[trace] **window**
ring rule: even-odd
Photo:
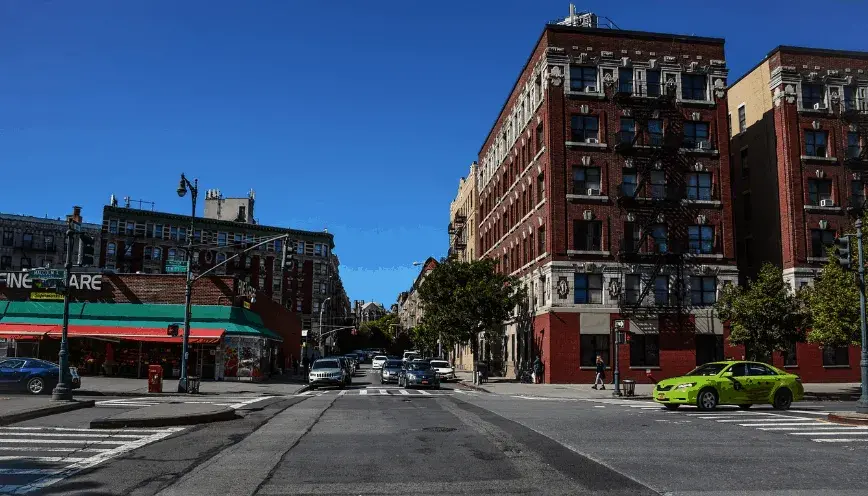
[[[689,252],[695,254],[711,254],[714,250],[714,231],[712,226],[702,226],[696,225],[688,227],[689,245]]]
[[[691,297],[691,301],[694,306],[707,306],[716,303],[716,293],[717,281],[715,276],[691,276],[690,281]]]
[[[117,234],[118,232],[118,221],[113,219],[109,221],[109,232],[113,234]]]
[[[663,138],[664,134],[663,125],[663,121],[659,119],[652,119],[648,121],[648,130],[650,142],[650,146],[658,147],[663,145]]]
[[[748,158],[749,158],[748,153],[748,148],[745,148],[740,151],[741,175],[742,178],[747,178],[750,174],[750,166]]]
[[[283,240],[281,239],[276,239],[274,242],[274,251],[279,252],[277,253],[282,253],[284,247],[283,244]]]
[[[738,119],[739,133],[743,133],[746,129],[746,113],[745,106],[741,105],[738,109]]]
[[[246,212],[246,206],[238,206],[238,212],[237,216],[236,221],[242,222],[246,221],[247,217]]]
[[[571,118],[571,141],[576,142],[587,142],[587,140],[595,141],[599,141],[599,128],[598,117],[594,116],[574,115]]]
[[[316,243],[314,246],[314,255],[317,256],[321,256],[323,255],[322,250],[322,244]]]
[[[654,299],[656,305],[668,305],[670,300],[669,287],[669,278],[665,275],[657,275],[654,280]]]
[[[686,100],[701,100],[703,101],[707,99],[707,78],[705,75],[685,74],[681,74],[682,98]]]
[[[175,248],[171,248],[168,250],[167,257],[167,261],[170,261],[181,260],[177,255],[177,251]]]
[[[636,173],[632,170],[624,170],[622,175],[621,192],[624,196],[635,197],[636,192],[638,185],[638,178]]]
[[[202,231],[197,229],[193,231],[193,238],[194,242],[199,243],[201,242],[202,236]]]
[[[134,236],[136,224],[135,221],[127,221],[125,231],[127,236]]]
[[[296,253],[302,255],[304,254],[305,248],[305,242],[303,241],[297,241],[296,248]]]
[[[787,349],[782,352],[784,364],[784,366],[798,366],[797,353],[797,343],[793,342],[787,345]]]
[[[570,90],[577,92],[597,92],[597,71],[596,67],[570,66]]]
[[[635,121],[631,118],[621,118],[620,123],[619,143],[624,144],[632,145],[636,136],[636,128]]]
[[[33,235],[34,234],[26,232],[22,234],[22,247],[27,248],[32,248],[33,246]]]
[[[537,178],[537,201],[540,202],[545,198],[545,182],[544,173],[540,173]]]
[[[7,255],[8,256],[0,256],[0,270],[11,269],[12,267],[12,257]]]
[[[602,303],[602,274],[575,274],[574,279],[574,303],[579,304],[588,304],[586,303],[598,304]]]
[[[823,366],[842,366],[849,365],[849,349],[846,347],[825,347],[823,350]]]
[[[629,274],[625,276],[625,298],[628,303],[635,304],[639,302],[639,297],[641,293],[641,289],[640,276],[635,274]]]
[[[666,186],[665,174],[664,171],[651,171],[650,175],[651,197],[656,199],[660,199],[665,198]]]
[[[864,183],[861,181],[853,180],[851,182],[851,186],[850,205],[855,207],[860,208],[864,205],[865,201],[865,194]]]
[[[811,252],[813,257],[817,257],[819,258],[826,257],[828,249],[833,246],[835,237],[835,232],[831,230],[813,229],[811,231]]]
[[[619,68],[618,75],[618,89],[620,93],[633,94],[633,84],[634,86],[633,77],[634,77],[632,68],[623,68]]]
[[[809,201],[811,205],[820,205],[821,200],[831,201],[832,197],[831,190],[832,192],[832,184],[831,180],[809,179],[808,181],[809,195]]]
[[[631,337],[630,344],[630,367],[654,367],[659,366],[659,334],[638,334],[634,333]]]
[[[729,111],[727,114],[727,119],[728,133],[730,138],[734,137],[733,136],[733,129],[731,119],[731,114]]]
[[[660,71],[646,71],[646,92],[647,96],[655,97],[660,96],[661,92],[661,86]]]
[[[573,167],[573,194],[582,195],[599,195],[601,190],[600,168]]]
[[[221,232],[217,234],[217,245],[220,246],[226,246],[227,244],[227,233],[223,232]]]
[[[710,148],[709,139],[709,124],[704,122],[685,122],[684,127],[684,137],[683,146],[684,148],[695,149],[702,148],[706,149]]]
[[[843,99],[844,110],[853,110],[857,108],[856,103],[856,92],[854,87],[850,86],[844,86],[843,91],[844,98]]]
[[[601,244],[601,237],[602,221],[594,221],[574,220],[574,249],[582,251],[599,251],[602,249]]]
[[[654,249],[656,253],[664,253],[668,252],[668,230],[666,225],[661,224],[657,224],[652,227],[652,235],[654,242]]]
[[[55,243],[53,235],[45,235],[44,238],[44,242],[45,250],[48,251],[55,251],[56,249]]]
[[[225,253],[217,253],[216,258],[216,263],[219,264],[225,262],[227,257]]]
[[[154,229],[154,237],[158,239],[163,239],[164,235],[164,234],[163,230],[164,226],[160,224],[157,224]]]
[[[696,354],[696,365],[700,366],[706,363],[721,361],[724,359],[723,348],[723,336],[711,334],[696,334],[695,338]]]
[[[3,233],[3,238],[2,242],[3,246],[11,247],[14,243],[14,232],[10,230],[4,230]]]
[[[243,235],[239,233],[235,233],[233,237],[233,242],[234,246],[241,246],[243,243]]]
[[[547,252],[546,251],[545,226],[541,226],[537,231],[537,238],[538,242],[537,249],[538,255],[541,255]]]
[[[153,259],[156,260],[162,260],[162,249],[159,247],[154,247],[153,250]]]
[[[606,364],[610,361],[609,335],[605,334],[582,334],[580,337],[580,366],[585,367],[594,367],[596,364],[596,357],[601,356]]]
[[[178,240],[181,241],[186,241],[187,235],[187,227],[179,227],[178,230]]]
[[[106,252],[107,256],[112,256],[112,257],[116,255],[116,244],[111,242],[107,244],[106,248]]]
[[[146,223],[145,230],[145,234],[146,238],[153,238],[153,233],[154,225],[151,223]]]
[[[143,256],[144,260],[151,260],[153,255],[153,247],[145,247],[144,251],[143,252]]]
[[[634,222],[624,222],[624,233],[623,237],[624,243],[624,250],[628,252],[639,252],[641,243],[641,228]]]
[[[806,109],[823,108],[825,107],[825,87],[821,84],[806,84],[802,83],[802,108]]]
[[[712,182],[712,173],[700,172],[688,174],[687,191],[687,198],[690,200],[705,200],[707,201],[712,199],[712,190],[711,186]]]
[[[541,121],[536,128],[536,152],[538,152],[542,149],[544,140],[544,126]]]
[[[805,152],[807,156],[816,157],[827,157],[827,139],[828,133],[826,131],[805,130]]]
[[[856,159],[860,158],[861,154],[861,147],[858,133],[854,132],[847,132],[847,144],[846,157],[849,159]]]
[[[169,228],[170,234],[170,238],[171,240],[175,240],[179,239],[178,236],[178,227],[176,226],[172,226]]]

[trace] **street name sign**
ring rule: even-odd
[[[187,273],[187,261],[180,262],[176,261],[170,261],[166,263],[166,273]]]
[[[28,272],[32,280],[65,280],[66,277],[65,270],[61,269],[33,269]]]

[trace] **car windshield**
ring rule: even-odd
[[[414,362],[409,364],[408,365],[408,370],[418,371],[422,371],[429,370],[431,367],[429,363],[421,362]]]
[[[375,359],[374,360],[382,361],[387,359],[387,357],[383,356],[377,356],[373,358]]]
[[[709,363],[701,366],[686,374],[686,376],[711,376],[719,374],[722,370],[728,366],[728,364],[722,363]]]
[[[430,363],[432,367],[443,368],[450,368],[450,364],[448,362],[444,361],[431,361]]]
[[[320,369],[339,368],[339,363],[335,360],[326,360],[324,361],[319,361],[315,362],[312,368],[315,369]]]
[[[399,369],[402,367],[403,363],[400,361],[390,361],[385,364],[386,369],[387,368],[392,369],[392,368]]]

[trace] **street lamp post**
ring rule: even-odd
[[[52,392],[52,400],[73,400],[72,396],[71,379],[69,369],[68,334],[70,295],[70,283],[72,264],[72,249],[75,236],[74,226],[76,221],[73,215],[68,220],[68,229],[66,233],[66,244],[65,265],[63,295],[63,308],[62,329],[59,356],[59,379],[58,383]]]
[[[868,413],[868,327],[866,327],[866,306],[865,283],[865,272],[863,256],[863,244],[862,223],[862,219],[857,219],[855,223],[858,255],[858,279],[860,294],[860,317],[861,339],[861,358],[860,362],[861,374],[861,395],[857,403],[857,412],[862,413]]]
[[[187,260],[186,275],[185,300],[184,329],[182,345],[181,375],[178,386],[178,392],[188,393],[188,369],[187,371],[191,313],[191,307],[192,287],[194,282],[192,270],[192,260],[193,238],[194,221],[196,213],[196,203],[198,195],[198,178],[191,183],[182,172],[179,185],[177,191],[179,197],[184,197],[189,188],[191,195],[192,205],[190,225],[190,229],[187,237],[187,251],[186,256]]]
[[[320,345],[321,353],[325,356],[325,342],[323,338],[324,337],[322,327],[322,321],[323,311],[325,306],[329,301],[332,297],[327,297],[322,303],[320,307],[319,314],[319,324],[318,328]]]

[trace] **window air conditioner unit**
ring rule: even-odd
[[[595,188],[588,188],[587,191],[587,195],[592,196],[599,196],[600,194],[600,190]]]
[[[833,207],[835,202],[831,199],[823,199],[821,200],[820,201],[820,206],[823,207]]]
[[[585,92],[594,93],[592,92],[597,92],[597,90],[596,86],[586,86],[585,88]]]
[[[814,110],[825,110],[826,108],[825,104],[823,103],[815,103],[813,106]]]
[[[598,144],[599,142],[598,138],[586,138],[585,141],[587,143]]]
[[[710,143],[706,140],[701,140],[697,142],[697,148],[701,150],[709,150],[710,148]]]

